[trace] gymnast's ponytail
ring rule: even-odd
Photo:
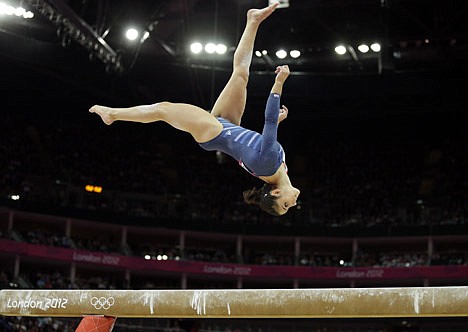
[[[259,189],[255,188],[255,187],[249,190],[245,190],[243,193],[244,201],[248,204],[254,204],[259,206],[263,210],[275,216],[279,216],[278,212],[274,208],[276,205],[276,200],[277,198],[270,193],[275,187],[269,184],[265,184]]]

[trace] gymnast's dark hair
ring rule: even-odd
[[[247,190],[243,192],[244,201],[248,204],[255,204],[259,206],[263,210],[275,216],[279,216],[279,214],[274,208],[276,205],[276,201],[277,197],[270,194],[270,192],[275,188],[270,184],[264,184],[260,189],[254,188],[250,190]]]

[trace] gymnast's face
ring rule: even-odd
[[[275,209],[280,215],[284,215],[290,208],[297,205],[297,200],[300,192],[297,188],[291,187],[279,188],[273,189],[270,194],[277,197],[276,201],[277,205]]]

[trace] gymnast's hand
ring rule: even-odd
[[[283,120],[287,118],[288,114],[288,108],[284,105],[283,104],[279,111],[278,124],[283,121]]]
[[[277,66],[275,72],[277,75],[275,81],[279,83],[284,83],[288,77],[290,73],[290,70],[288,65],[283,65],[281,66]]]

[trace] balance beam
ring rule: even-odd
[[[81,317],[88,315],[98,315],[127,318],[359,318],[382,317],[455,317],[468,316],[468,287],[411,287],[407,288],[352,288],[330,289],[253,289],[203,290],[0,290],[0,314],[6,316]]]

